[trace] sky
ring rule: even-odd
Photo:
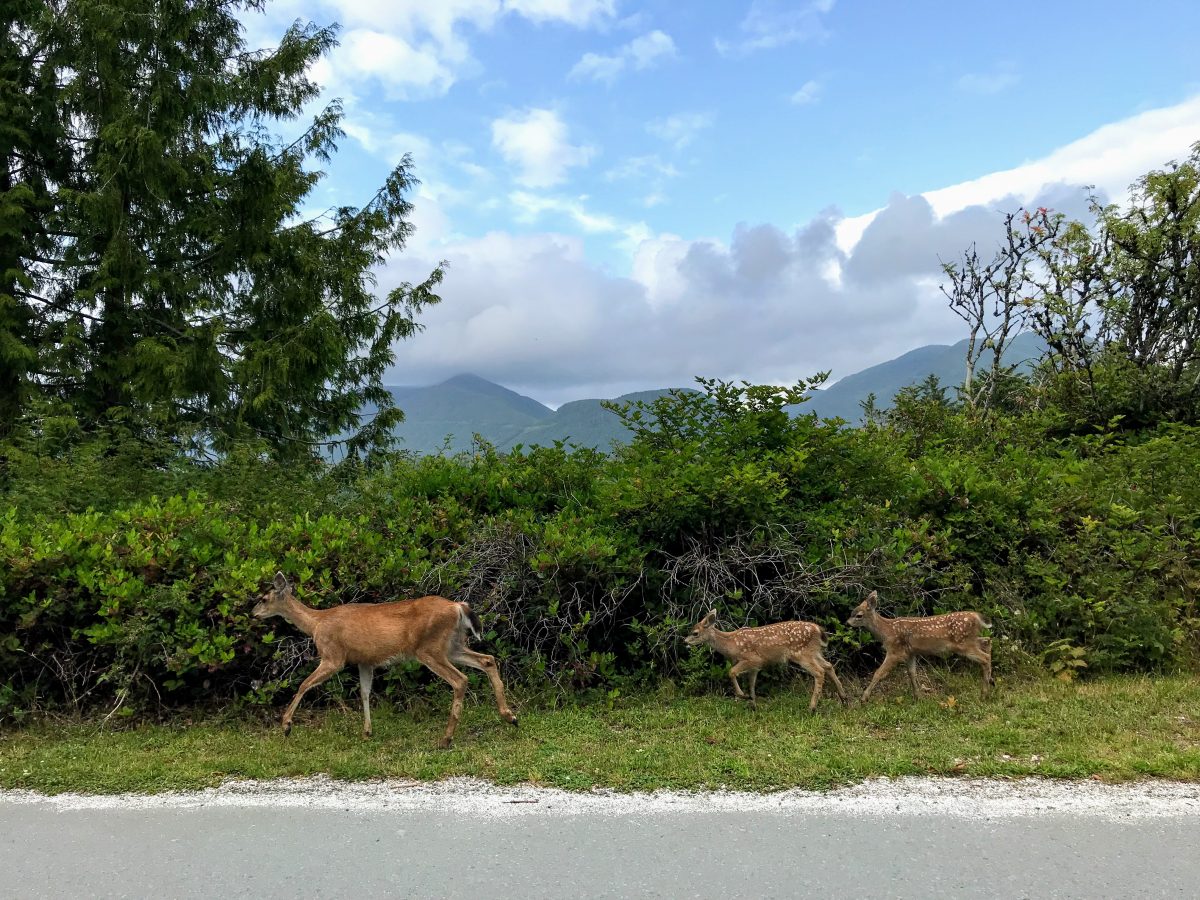
[[[319,105],[341,98],[346,136],[311,201],[312,208],[363,204],[407,152],[422,183],[412,195],[416,233],[378,272],[380,291],[423,279],[441,259],[449,262],[440,304],[421,313],[422,332],[399,345],[387,383],[421,385],[469,371],[548,403],[692,383],[697,375],[783,384],[829,369],[834,380],[924,344],[954,342],[965,335],[938,290],[941,260],[955,260],[973,241],[987,249],[998,239],[1002,214],[1025,203],[1086,218],[1088,185],[1105,199],[1119,202],[1138,175],[1185,157],[1200,137],[1200,2],[1060,2],[1033,4],[744,0],[275,0],[246,20],[248,42],[265,47],[293,20],[340,24],[339,45],[310,72],[323,89]]]

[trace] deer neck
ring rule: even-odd
[[[283,618],[302,632],[311,636],[317,624],[319,617],[319,612],[301,602],[294,596],[289,596],[285,608],[281,614]]]
[[[885,641],[893,636],[894,632],[894,625],[893,620],[885,617],[872,609],[869,616],[865,617],[865,623],[867,628],[875,637],[881,641]]]
[[[727,657],[736,652],[732,638],[734,632],[724,632],[713,629],[708,638],[707,642],[712,649]]]

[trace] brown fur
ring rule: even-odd
[[[752,706],[756,705],[755,686],[758,672],[768,665],[795,662],[814,678],[814,687],[809,706],[810,711],[815,709],[827,675],[831,678],[840,698],[844,703],[846,695],[833,667],[822,655],[824,643],[821,628],[812,622],[788,621],[760,627],[739,629],[731,632],[722,632],[716,629],[716,611],[712,610],[695,626],[684,640],[690,646],[706,644],[734,663],[729,673],[737,699],[747,699],[737,677],[743,672],[750,672],[749,699]]]
[[[914,695],[920,696],[916,675],[917,656],[955,654],[981,664],[984,697],[988,695],[992,681],[990,639],[980,636],[981,630],[991,627],[978,612],[966,611],[926,617],[886,618],[877,612],[877,592],[873,591],[854,611],[846,624],[866,628],[884,644],[886,656],[861,698],[866,702],[878,683],[900,663],[906,663]]]
[[[493,656],[474,652],[467,645],[470,634],[480,632],[479,620],[468,604],[434,596],[376,604],[346,604],[322,610],[314,609],[298,600],[284,574],[277,573],[272,589],[260,598],[252,613],[260,619],[278,615],[312,638],[321,659],[317,668],[303,683],[282,716],[284,734],[290,733],[293,714],[307,691],[336,674],[347,664],[358,665],[364,716],[364,737],[371,734],[370,693],[374,670],[406,658],[418,660],[452,686],[454,694],[449,722],[440,746],[449,748],[456,730],[468,679],[455,665],[464,665],[484,671],[493,686],[500,718],[516,726],[518,720],[507,705],[496,662]]]

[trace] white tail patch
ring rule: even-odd
[[[462,628],[469,638],[475,641],[481,641],[482,635],[473,622],[470,613],[468,604],[463,603],[459,603],[460,620]]]

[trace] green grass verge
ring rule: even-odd
[[[0,786],[52,792],[149,792],[216,785],[227,778],[270,778],[325,773],[337,779],[480,777],[502,784],[531,783],[578,790],[598,786],[627,790],[726,787],[736,789],[822,788],[878,776],[923,775],[1094,777],[1115,781],[1155,777],[1200,781],[1200,679],[1184,676],[1107,678],[1074,685],[1051,681],[1003,682],[993,699],[981,700],[975,679],[942,672],[935,686],[938,695],[913,700],[904,679],[895,679],[884,696],[845,709],[826,699],[812,716],[806,710],[808,682],[770,685],[756,712],[725,696],[679,697],[663,692],[622,699],[611,707],[603,703],[554,709],[524,706],[518,732],[498,721],[483,685],[474,684],[453,751],[435,750],[449,702],[403,713],[380,701],[374,715],[375,738],[362,740],[358,709],[303,709],[291,737],[260,721],[219,719],[120,729],[89,723],[40,723],[0,734]]]

